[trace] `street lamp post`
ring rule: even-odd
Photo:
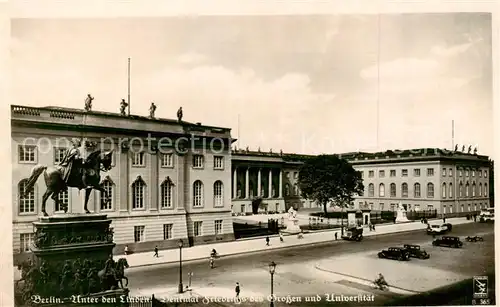
[[[274,307],[274,301],[273,284],[273,279],[276,267],[276,263],[274,261],[269,264],[269,270],[271,277],[271,292],[270,307]]]
[[[179,265],[179,284],[178,291],[179,293],[183,293],[182,273],[182,253],[183,241],[181,240],[180,239],[178,243],[179,249],[180,260]]]

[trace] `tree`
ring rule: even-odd
[[[327,215],[327,207],[328,203],[332,202],[344,207],[348,207],[353,200],[354,194],[362,195],[364,188],[360,172],[356,171],[348,161],[336,155],[319,155],[307,159],[299,170],[299,186],[303,197],[323,205],[325,216]]]

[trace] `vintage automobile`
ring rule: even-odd
[[[471,242],[476,242],[483,241],[483,238],[479,236],[467,236],[466,239],[466,241]]]
[[[429,223],[427,230],[427,234],[434,235],[438,235],[443,234],[451,230],[447,225],[448,224],[438,225],[430,225]]]
[[[352,227],[347,229],[342,237],[343,240],[354,241],[361,241],[363,238],[363,228],[361,227]]]
[[[459,237],[447,236],[443,236],[443,237],[436,239],[432,242],[432,245],[435,246],[443,246],[459,248],[463,246],[463,242],[461,242]]]
[[[424,250],[418,245],[414,245],[406,244],[405,243],[404,248],[409,252],[409,256],[414,258],[425,259],[429,259],[431,255]]]
[[[380,258],[393,259],[401,261],[410,260],[409,252],[404,248],[398,247],[391,247],[378,253],[378,257]]]

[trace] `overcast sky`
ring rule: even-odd
[[[493,154],[491,28],[491,15],[470,13],[464,14],[444,14],[380,15],[380,19],[375,15],[187,17],[100,19],[15,19],[12,23],[13,104],[36,106],[50,105],[83,108],[85,96],[90,92],[95,98],[92,109],[118,112],[120,99],[127,97],[127,58],[131,57],[131,110],[132,114],[147,115],[151,100],[157,104],[157,117],[174,118],[179,105],[184,108],[184,120],[232,128],[233,137],[240,138],[237,144],[242,148],[307,153],[332,153],[425,147],[451,148],[451,121],[455,119],[455,143],[477,145],[481,154]]]

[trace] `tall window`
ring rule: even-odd
[[[446,190],[447,186],[446,183],[443,183],[442,188],[442,198],[446,198],[447,195]]]
[[[407,169],[403,169],[402,172],[402,177],[407,177],[408,175],[408,170]]]
[[[223,169],[224,167],[224,157],[222,156],[214,156],[214,169]]]
[[[35,191],[34,186],[28,191],[24,191],[26,187],[28,180],[25,179],[20,181],[18,186],[19,188],[18,192],[19,198],[19,213],[34,213],[35,211]]]
[[[30,251],[30,247],[34,239],[34,234],[32,233],[23,233],[25,234],[20,234],[20,252],[28,252]]]
[[[488,196],[488,190],[486,182],[484,185],[484,193],[483,194],[485,197]]]
[[[385,186],[382,182],[379,186],[379,197],[385,197]]]
[[[113,184],[109,179],[105,179],[102,183],[102,186],[106,193],[110,202],[108,203],[106,202],[106,198],[104,193],[100,192],[100,209],[103,210],[112,210],[113,190]]]
[[[470,186],[469,188],[469,183],[466,183],[465,188],[465,196],[468,197],[469,197],[469,190]]]
[[[420,169],[414,169],[414,175],[415,177],[419,177],[420,175]]]
[[[58,203],[55,207],[55,210],[53,210],[57,212],[59,211],[63,211],[63,207],[68,207],[69,205],[69,195],[68,190],[64,191],[61,191],[59,194],[58,198],[59,202]]]
[[[484,178],[487,178],[487,172],[488,171],[484,170]]]
[[[144,242],[145,240],[145,226],[134,226],[134,241],[137,242]]]
[[[203,206],[203,183],[199,180],[198,180],[193,183],[193,206],[195,207],[199,207]]]
[[[465,176],[468,177],[469,175],[469,171],[467,168],[465,171]]]
[[[445,177],[446,177],[447,171],[446,173],[446,168],[443,168],[442,171],[442,176]]]
[[[136,152],[138,153],[133,153],[132,160],[132,166],[145,166],[145,159],[144,152]]]
[[[222,234],[222,232],[223,220],[215,220],[214,223],[215,228],[215,232],[216,236],[218,234]]]
[[[390,186],[390,197],[396,197],[396,185],[395,183],[391,183]]]
[[[165,153],[161,155],[161,167],[173,167],[173,154],[171,153]]]
[[[369,179],[370,178],[373,178],[374,176],[374,171],[372,170],[370,170],[368,174]]]
[[[427,168],[427,176],[434,176],[434,168]]]
[[[381,178],[385,177],[385,171],[383,170],[379,170],[379,177]]]
[[[144,209],[145,199],[145,187],[146,187],[145,183],[142,179],[140,176],[132,185],[132,209]]]
[[[216,181],[214,184],[214,205],[215,207],[219,207],[224,206],[223,199],[223,183],[220,181]]]
[[[163,181],[160,187],[161,195],[161,208],[165,209],[166,208],[172,208],[173,193],[172,192],[173,188],[173,184],[170,179],[170,178],[166,177],[168,178],[164,181]]]
[[[479,188],[478,192],[480,193],[478,193],[479,195],[477,196],[481,197],[482,196],[482,192],[483,186],[482,188],[482,183],[479,183]]]
[[[451,177],[453,176],[453,172],[452,168],[449,168],[448,172],[448,176]]]
[[[395,177],[396,175],[396,170],[390,170],[390,177]]]
[[[290,187],[288,183],[286,183],[285,186],[285,196],[289,196],[290,194]]]
[[[459,177],[462,177],[463,172],[462,169],[459,169]]]
[[[476,185],[474,182],[472,185],[472,197],[475,197],[476,195]]]
[[[368,186],[368,196],[370,197],[374,197],[374,184],[372,183],[371,182]]]
[[[20,145],[18,148],[19,148],[19,162],[35,162],[35,155],[36,147],[34,146]]]
[[[163,234],[164,240],[172,239],[173,237],[173,231],[172,233],[173,228],[173,224],[164,224],[163,227]]]
[[[194,228],[194,236],[201,236],[202,234],[202,221],[195,221],[193,226]]]
[[[203,168],[204,156],[202,155],[193,155],[193,168]]]
[[[433,198],[434,196],[434,184],[432,183],[428,183],[427,186],[427,198]]]
[[[453,184],[451,183],[449,183],[449,192],[448,190],[449,194],[448,192],[450,198],[454,197],[453,196]]]
[[[459,197],[463,197],[463,184],[464,183],[460,182],[459,187]]]
[[[57,164],[61,162],[65,156],[67,151],[67,149],[66,148],[62,148],[54,147],[54,163]]]
[[[420,198],[421,196],[421,187],[419,183],[415,183],[414,186],[414,198]]]
[[[475,170],[472,170],[472,177],[475,177]]]
[[[403,183],[401,187],[402,193],[402,197],[408,197],[408,185],[407,183]]]

